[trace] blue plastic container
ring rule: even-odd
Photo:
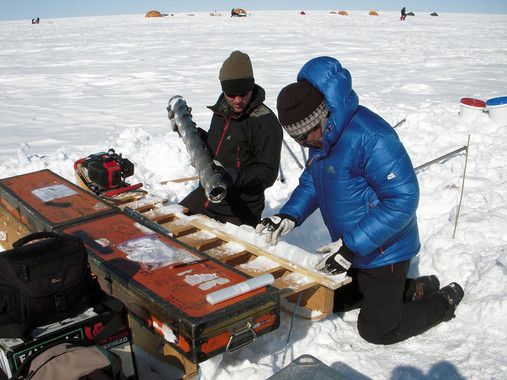
[[[491,98],[486,101],[486,108],[489,114],[489,116],[493,123],[500,126],[507,125],[507,96],[500,96],[502,97]]]

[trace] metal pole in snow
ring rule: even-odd
[[[289,152],[291,156],[297,164],[301,170],[302,169],[304,168],[304,167],[297,158],[294,153],[284,139],[282,139],[283,144],[284,146]]]
[[[452,237],[454,240],[457,227],[458,220],[460,212],[464,190],[464,186],[467,167],[468,155],[470,140],[470,133],[468,136],[468,140],[466,148],[466,152],[464,168],[463,175],[461,190],[460,198],[457,210],[457,212],[454,227],[453,235]]]
[[[302,145],[301,148],[301,149],[304,162],[307,162],[307,158],[305,149]]]
[[[291,320],[288,333],[286,342],[285,346],[287,347],[290,343],[290,341],[293,325],[297,310],[297,309],[299,306],[301,300],[302,292],[300,292],[298,296],[297,301],[294,307],[293,314],[292,312]]]
[[[283,183],[285,183],[285,179],[281,164],[280,165],[279,169],[280,181]]]
[[[393,126],[393,129],[398,127],[402,125],[402,124],[406,122],[406,118],[403,119],[397,123],[397,124]]]
[[[168,180],[160,181],[159,184],[164,185],[170,183],[179,183],[186,182],[199,179],[199,176],[197,175],[195,176],[185,177],[172,179]]]
[[[455,150],[444,155],[434,159],[419,166],[414,169],[416,173],[433,164],[453,157],[462,151],[468,149],[467,145],[464,146],[459,148]]]

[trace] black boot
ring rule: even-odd
[[[443,320],[447,321],[451,319],[455,316],[455,310],[458,304],[460,303],[464,296],[464,292],[462,287],[457,283],[453,282],[439,290],[436,294],[442,296],[448,305],[448,309],[446,312]]]
[[[407,279],[405,286],[405,290],[403,296],[403,301],[407,302],[427,296],[433,294],[439,290],[440,284],[438,277],[434,275],[429,275],[427,276],[423,276],[412,279]]]

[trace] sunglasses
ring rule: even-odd
[[[320,118],[319,122],[312,128],[306,132],[294,138],[295,141],[299,143],[304,142],[307,140],[309,135],[319,128],[323,128],[325,126],[330,115],[329,111],[325,116]]]
[[[299,143],[299,142],[303,142],[307,140],[309,135],[315,131],[316,129],[320,127],[320,123],[315,126],[315,127],[304,133],[294,138],[295,141]]]
[[[225,93],[225,97],[226,96],[230,98],[234,98],[238,96],[240,97],[244,97],[248,95],[250,91],[249,92],[238,94],[231,94]]]

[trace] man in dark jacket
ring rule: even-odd
[[[401,10],[401,13],[400,20],[404,21],[406,18],[406,9],[404,6]]]
[[[416,216],[419,197],[418,181],[410,159],[393,128],[379,116],[359,104],[357,95],[352,89],[350,73],[335,59],[330,57],[318,57],[307,62],[298,74],[298,82],[289,85],[280,92],[277,103],[278,113],[282,126],[298,143],[309,147],[309,160],[296,188],[290,198],[277,215],[265,219],[255,228],[258,233],[265,234],[267,243],[276,244],[278,237],[285,235],[298,226],[319,207],[331,237],[331,243],[319,248],[318,252],[328,254],[315,266],[320,272],[335,276],[349,274],[353,280],[347,300],[340,292],[335,292],[335,311],[343,311],[355,301],[360,302],[358,329],[363,339],[376,344],[392,344],[421,333],[440,322],[452,318],[456,307],[463,297],[463,291],[459,284],[453,283],[440,290],[437,276],[424,276],[413,281],[407,281],[410,260],[418,253],[420,246]]]
[[[248,54],[235,50],[224,62],[220,70],[219,77],[223,91],[215,105],[208,107],[214,112],[208,133],[200,130],[214,159],[222,165],[228,174],[231,184],[228,188],[226,197],[220,203],[211,203],[206,199],[203,187],[201,185],[179,203],[188,208],[192,214],[202,213],[224,223],[228,222],[238,225],[244,224],[254,226],[259,223],[264,206],[264,190],[274,183],[278,174],[283,134],[282,129],[275,114],[263,103],[265,99],[265,91],[255,83],[251,62]]]

